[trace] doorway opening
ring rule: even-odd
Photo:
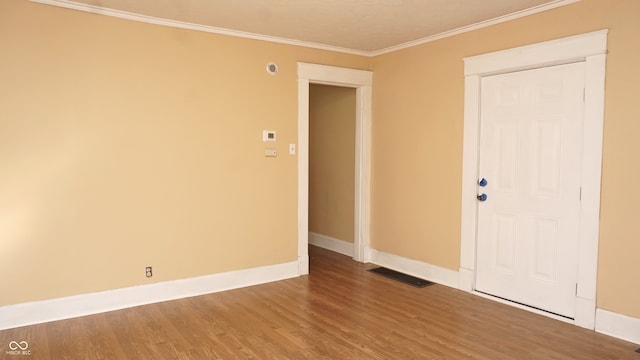
[[[355,175],[354,171],[355,159],[355,126],[356,92],[355,88],[324,85],[311,83],[309,89],[309,243],[352,257],[354,256],[354,201]]]
[[[316,84],[355,88],[355,159],[354,176],[353,257],[355,261],[366,262],[370,260],[369,236],[370,200],[370,149],[371,127],[371,97],[372,75],[370,71],[343,68],[322,65],[303,63],[298,63],[298,258],[299,274],[308,274],[309,268],[308,246],[309,242],[309,94],[310,84]]]

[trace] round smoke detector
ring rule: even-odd
[[[266,66],[266,71],[271,75],[275,75],[278,71],[278,66],[277,64],[273,62],[269,62]]]

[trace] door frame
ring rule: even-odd
[[[308,245],[309,230],[308,225],[309,203],[309,83],[356,88],[355,151],[354,228],[354,260],[361,262],[370,262],[371,256],[369,233],[370,215],[371,143],[371,102],[372,72],[369,71],[298,62],[298,217],[298,255],[299,275],[309,274]]]
[[[479,166],[480,89],[481,77],[511,72],[577,62],[586,62],[585,91],[582,177],[582,197],[580,215],[578,266],[578,281],[576,291],[576,314],[573,324],[590,329],[595,329],[597,264],[598,255],[601,172],[604,115],[605,69],[608,29],[598,31],[486,54],[464,58],[465,85],[463,151],[461,232],[461,253],[459,275],[459,288],[474,293],[475,283],[478,203],[476,197]],[[543,313],[548,316],[555,317],[551,314]]]

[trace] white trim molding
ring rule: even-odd
[[[353,49],[305,41],[266,35],[210,26],[150,16],[118,10],[67,0],[28,0],[33,2],[102,15],[146,23],[217,34],[236,37],[304,47],[363,56],[372,57],[412,47],[483,28],[571,4],[582,0],[554,0],[541,5],[466,26],[421,38],[416,40],[382,49],[369,51]]]
[[[313,245],[329,250],[348,256],[353,257],[354,255],[354,243],[341,240],[328,236],[312,232],[309,232],[309,244]]]
[[[459,279],[459,275],[457,271],[444,268],[417,260],[407,258],[392,254],[371,249],[372,255],[371,263],[394,270],[439,284],[454,288],[458,288]]]
[[[54,299],[17,304],[0,307],[0,330],[77,317],[100,313],[148,304],[202,295],[245,287],[292,278],[298,276],[298,262],[292,262],[259,267],[184,279],[154,283],[150,284]]]
[[[599,308],[596,313],[596,331],[604,334],[625,340],[640,345],[640,318],[635,318],[616,313]]]
[[[308,274],[308,254],[309,232],[308,226],[309,204],[309,84],[313,83],[336,86],[356,88],[356,103],[355,176],[354,223],[354,260],[361,262],[368,262],[371,256],[369,247],[370,241],[369,229],[370,219],[370,189],[371,167],[371,121],[372,87],[373,77],[371,71],[336,67],[298,62],[298,256],[300,264],[300,274]]]
[[[539,13],[575,3],[582,0],[555,0],[537,6],[512,13],[458,28],[412,41],[371,52],[368,56],[376,56],[420,45],[461,34],[477,30],[502,23],[514,20]]]
[[[476,185],[478,178],[480,107],[480,85],[482,77],[497,74],[575,62],[585,62],[585,98],[582,173],[582,198],[578,263],[579,270],[577,287],[575,325],[591,329],[595,328],[597,266],[599,231],[600,190],[604,113],[604,102],[605,62],[607,50],[607,29],[594,32],[487,54],[465,58],[465,87],[462,194],[460,290],[473,291],[475,284],[477,225],[477,214]]]
[[[328,45],[306,41],[285,38],[261,34],[229,29],[181,21],[145,15],[93,5],[67,0],[28,0],[32,2],[96,14],[151,24],[215,34],[235,37],[303,47],[331,51],[362,56],[370,56],[370,52]]]

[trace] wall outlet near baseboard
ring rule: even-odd
[[[153,267],[149,266],[147,267],[146,268],[146,277],[148,278],[152,277],[152,268]]]

